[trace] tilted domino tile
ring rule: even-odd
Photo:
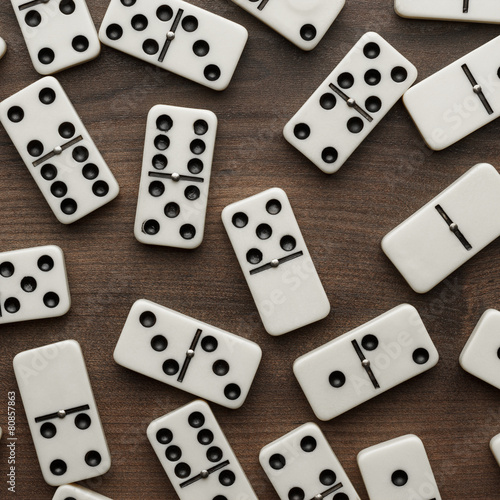
[[[142,374],[209,400],[229,408],[239,408],[246,399],[262,356],[261,348],[255,343],[149,301],[141,299],[133,304],[115,349],[114,358],[118,364]]]
[[[344,6],[346,0],[309,0],[305,3],[301,0],[231,0],[235,3],[256,17],[303,50],[311,50],[315,48],[324,36]]]
[[[303,154],[325,173],[333,173],[337,171],[400,98],[416,79],[417,71],[413,65],[377,33],[368,32],[361,38],[327,78],[286,125],[283,132],[286,140]]]
[[[460,1],[452,0],[441,0],[437,2],[433,0],[395,0],[394,6],[396,12],[399,16],[408,18],[429,19],[469,22],[494,23],[500,23],[500,4],[495,0],[464,0]]]
[[[303,238],[286,194],[282,189],[274,188],[227,206],[222,213],[222,219],[240,265],[266,330],[270,335],[281,335],[324,318],[329,314],[330,305]]]
[[[0,37],[0,59],[5,55],[7,48],[7,46],[4,40]]]
[[[499,36],[420,82],[403,95],[403,101],[414,122],[428,147],[434,150],[445,149],[500,116],[500,64],[497,58],[500,47],[500,36]]]
[[[45,77],[0,103],[0,120],[58,220],[62,223],[69,225],[111,201],[118,195],[119,186],[84,126],[65,92],[57,80],[52,77]]]
[[[358,495],[333,451],[318,426],[313,423],[306,423],[264,447],[259,454],[259,461],[281,500],[298,499],[317,499],[360,500]]]
[[[392,309],[359,327],[300,357],[294,362],[293,371],[316,416],[321,420],[329,420],[428,370],[437,364],[439,357],[436,349],[416,309],[408,304],[403,304]]]
[[[42,75],[49,75],[96,58],[100,52],[100,44],[95,27],[85,0],[11,0],[12,5],[26,43],[35,70]]]
[[[223,432],[208,405],[203,401],[197,400],[151,422],[147,430],[147,436],[177,494],[181,500],[198,500],[202,499],[219,500],[227,499],[248,500],[258,500]]]
[[[442,500],[422,441],[416,435],[405,435],[362,450],[358,455],[357,460],[370,500]]]
[[[35,448],[44,479],[49,485],[56,486],[84,480],[104,474],[110,469],[111,459],[95,402],[80,345],[75,340],[67,340],[23,352],[15,356],[13,364],[15,374]]]
[[[181,0],[111,0],[99,32],[101,42],[111,47],[216,90],[224,90],[229,84],[247,41],[248,33],[245,28],[231,21]]]
[[[59,487],[56,491],[54,496],[52,500],[111,500],[110,498],[99,494],[75,484],[68,484]]]
[[[500,434],[498,434],[491,439],[490,444],[490,448],[498,464],[500,465]]]
[[[190,249],[198,247],[203,239],[213,154],[217,127],[217,117],[211,111],[170,106],[157,105],[152,108],[148,114],[142,170],[134,232],[137,240],[143,243]]]
[[[0,253],[0,324],[62,316],[68,312],[71,302],[67,276],[63,252],[58,246],[50,245]]]
[[[488,309],[482,315],[462,351],[459,361],[462,368],[471,374],[500,389],[500,312],[493,309]]]
[[[475,255],[500,235],[500,194],[500,175],[493,166],[483,163],[473,167],[438,195],[384,237],[381,244],[383,250],[415,292],[426,293]]]

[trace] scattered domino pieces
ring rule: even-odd
[[[152,108],[148,115],[141,177],[134,231],[136,239],[142,243],[190,249],[198,247],[203,239],[214,148],[217,126],[217,118],[211,111],[158,105]]]
[[[324,172],[330,174],[338,171],[355,150],[401,97],[417,78],[417,70],[412,64],[377,33],[368,32],[361,38],[327,78],[286,125],[283,132],[285,139]]]
[[[60,1],[56,7],[54,2],[48,3],[48,0],[11,0],[12,5],[27,46],[32,63],[36,71],[43,75],[50,75],[71,67],[87,62],[97,57],[100,52],[100,44],[95,27],[85,0]]]
[[[401,96],[428,146],[439,151],[499,116],[499,69],[494,67],[500,36],[409,90],[416,77],[416,68],[375,32],[365,34],[283,130],[287,140],[326,173],[336,172]],[[88,479],[107,472],[112,464],[79,344],[75,341],[64,341],[17,354],[13,365],[44,479],[58,488],[52,500],[111,500],[70,482]],[[240,408],[247,396],[263,354],[257,344],[148,301],[140,300],[133,304],[113,355],[118,364],[229,408]],[[57,80],[47,77],[0,103],[0,119],[58,220],[69,225],[118,196],[118,185]],[[203,239],[217,118],[210,110],[155,105],[148,118],[134,234],[141,243],[188,249],[198,248]],[[222,219],[266,330],[272,335],[281,335],[326,317],[331,308],[284,191],[276,188],[227,206]],[[438,354],[416,310],[406,303],[296,359],[294,372],[317,417],[327,421],[437,364]],[[249,35],[242,26],[181,1],[111,0],[100,34],[103,43],[215,90],[225,90],[233,75]],[[489,164],[478,164],[383,239],[382,248],[414,290],[425,293],[500,235],[500,223],[496,223],[500,190],[497,171]],[[146,434],[181,500],[203,498],[253,500],[257,497],[207,403],[197,400],[152,422]],[[281,499],[359,500],[357,493],[318,426],[308,422],[261,449],[260,462]],[[101,45],[85,0],[11,0],[35,70],[46,76],[98,57]],[[54,245],[0,253],[0,324],[60,316],[71,307],[63,251]],[[422,442],[417,436],[408,435],[362,450],[357,459],[371,500],[442,500]],[[232,0],[305,51],[316,47],[344,6],[344,0],[313,0],[301,6],[294,0]],[[467,371],[499,389],[500,312],[492,309],[485,311],[460,355],[460,365]],[[490,0],[463,3],[395,0],[396,13],[406,17],[500,23],[500,8]],[[491,450],[500,466],[500,434],[490,441]],[[0,58],[5,54],[6,44],[0,37]]]
[[[500,66],[496,57],[500,49],[500,36],[499,36],[422,81],[406,92],[402,100],[428,147],[438,151],[446,148],[497,118],[500,114]]]
[[[0,324],[62,316],[68,312],[71,302],[67,276],[63,252],[58,246],[50,245],[0,253]]]
[[[310,0],[306,2],[298,2],[294,0],[231,0],[235,3],[259,19],[301,49],[308,51],[314,49],[324,36],[344,6],[346,0]]]
[[[261,465],[281,500],[298,499],[323,499],[330,498],[342,500],[360,500],[360,499],[348,477],[319,427],[313,423],[306,423],[262,448],[258,458]]]
[[[13,366],[43,477],[49,485],[58,486],[95,477],[106,473],[111,465],[111,459],[88,376],[80,345],[75,340],[68,340],[25,351],[15,356]]]
[[[407,500],[411,499],[420,500],[442,500],[422,441],[416,435],[406,435],[362,450],[358,455],[357,460],[370,500]]]
[[[110,498],[99,494],[75,484],[68,484],[59,487],[56,491],[54,496],[52,500],[111,500]]]
[[[483,163],[473,167],[447,188],[384,237],[381,244],[383,250],[414,291],[425,294],[475,255],[500,235],[500,219],[497,215],[500,211],[500,175],[493,166]]]
[[[489,309],[483,313],[462,351],[460,358],[460,364],[464,370],[499,389],[500,389],[500,312],[493,309]]]
[[[203,498],[218,500],[228,498],[247,500],[258,500],[240,464],[210,408],[204,401],[197,400],[151,422],[147,430],[147,436],[180,500],[199,500]]]
[[[181,0],[169,0],[168,4],[158,0],[150,0],[146,2],[111,0],[98,34],[102,43],[130,55],[177,74],[200,84],[219,91],[223,90],[229,85],[248,38],[248,31],[238,24]],[[206,63],[208,54],[210,54],[210,62]]]
[[[329,420],[428,370],[437,364],[439,355],[416,309],[408,304],[403,304],[392,309],[359,327],[300,357],[294,362],[293,371],[316,416],[321,420]]]
[[[113,200],[119,194],[119,187],[114,177],[88,133],[77,113],[58,81],[52,77],[45,77],[0,103],[0,120],[57,219],[64,224],[71,224]]]
[[[399,16],[407,18],[442,20],[468,22],[491,23],[497,24],[500,23],[500,4],[495,0],[486,0],[478,2],[474,0],[462,0],[462,2],[453,0],[441,0],[437,2],[433,0],[395,0],[394,5],[395,11]]]
[[[247,396],[254,378],[262,356],[262,351],[258,345],[250,341],[146,300],[138,300],[133,305],[114,351],[114,358],[117,363],[127,368],[165,383],[232,409],[240,408]]]
[[[222,213],[223,222],[266,330],[271,335],[281,335],[324,318],[330,313],[330,305],[299,228],[286,193],[277,187],[225,207]]]

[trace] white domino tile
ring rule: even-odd
[[[360,500],[358,495],[343,468],[319,427],[313,423],[306,423],[262,448],[259,459],[261,465],[281,500],[288,500],[297,498],[310,499],[317,499]]]
[[[330,305],[296,220],[286,193],[282,189],[273,188],[227,206],[222,213],[223,222],[265,328],[270,335],[281,335],[324,318],[330,313]]]
[[[240,464],[208,404],[201,400],[196,400],[155,420],[148,426],[147,436],[158,458],[173,486],[180,500],[196,500],[205,499],[222,500],[226,499],[249,500],[258,500]]]
[[[394,6],[395,10],[398,15],[405,18],[428,19],[467,22],[489,23],[500,24],[500,4],[495,0],[442,0],[438,1],[432,0],[394,0]]]
[[[245,28],[231,21],[182,0],[145,0],[133,1],[111,0],[100,29],[99,36],[102,43],[130,55],[172,72],[215,90],[223,90],[229,85],[248,38],[248,33]]]
[[[119,194],[119,186],[59,82],[53,77],[44,77],[0,103],[0,120],[57,219],[64,224],[71,224],[113,200]]]
[[[482,315],[463,349],[459,359],[461,367],[468,372],[499,389],[500,389],[500,312],[494,309],[488,309]]]
[[[3,38],[0,37],[0,60],[5,54],[7,49],[7,45]]]
[[[148,115],[141,177],[134,230],[135,238],[142,243],[189,249],[197,248],[203,240],[212,165],[217,127],[217,117],[211,111],[162,105],[152,107]]]
[[[56,486],[81,481],[105,474],[111,466],[111,458],[95,401],[80,345],[74,340],[64,341],[25,351],[16,355],[13,362],[14,371],[43,477],[49,485]]]
[[[285,139],[324,172],[329,174],[337,172],[361,143],[389,111],[416,79],[417,73],[415,66],[378,34],[373,32],[365,33],[344,58],[286,125],[283,131]]]
[[[360,452],[357,458],[358,463],[370,500],[441,500],[436,481],[423,444],[420,438],[414,435],[406,435],[370,447]]]
[[[262,356],[261,348],[253,342],[197,320],[147,300],[140,299],[133,304],[113,354],[115,361],[122,366],[170,385],[232,409],[240,408],[247,397]]]
[[[428,147],[434,150],[445,149],[500,116],[500,66],[497,57],[500,47],[500,35],[420,82],[404,94],[403,101],[406,107]]]
[[[102,495],[87,489],[75,484],[68,484],[59,487],[56,491],[52,500],[113,500],[108,497]]]
[[[500,434],[498,434],[491,439],[490,444],[490,448],[496,460],[500,467]]]
[[[94,59],[99,55],[101,47],[95,27],[85,0],[63,0],[59,1],[39,0],[10,0],[26,43],[32,63],[36,71],[43,75],[49,75]]]
[[[402,304],[355,329],[346,333],[300,357],[294,362],[293,371],[315,415],[321,420],[329,420],[428,370],[437,364],[439,357],[436,349],[416,309],[408,304]]]
[[[483,163],[473,167],[438,195],[390,232],[382,240],[382,249],[411,287],[418,293],[426,293],[474,256],[500,235],[500,195],[500,175],[493,166]]]
[[[68,312],[71,302],[68,281],[63,252],[58,246],[49,245],[0,253],[0,324],[62,316]]]

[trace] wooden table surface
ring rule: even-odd
[[[303,52],[228,0],[192,0],[196,4],[244,25],[251,36],[230,87],[220,94],[104,46],[99,59],[58,74],[59,79],[121,186],[119,198],[69,227],[56,220],[4,130],[0,129],[0,251],[50,244],[60,245],[65,253],[73,303],[69,313],[60,318],[1,326],[0,348],[0,423],[5,429],[8,391],[18,391],[11,364],[15,353],[72,337],[81,343],[114,463],[107,474],[84,484],[115,500],[177,498],[144,433],[150,421],[194,399],[191,395],[116,365],[111,356],[132,302],[144,297],[259,343],[265,355],[246,403],[237,411],[211,405],[260,499],[278,498],[257,461],[260,448],[308,420],[319,423],[362,499],[368,499],[356,463],[356,454],[365,447],[408,433],[416,433],[424,441],[443,499],[490,500],[500,498],[500,471],[488,447],[489,439],[500,431],[499,391],[464,372],[458,365],[459,354],[484,309],[499,307],[500,240],[491,245],[430,292],[422,296],[414,293],[380,250],[380,238],[476,163],[488,162],[500,168],[499,122],[494,122],[441,153],[428,151],[400,101],[337,173],[327,177],[284,140],[281,129],[365,31],[376,30],[418,67],[419,81],[499,34],[494,25],[408,20],[396,16],[391,0],[350,0],[324,39],[312,53]],[[219,123],[204,243],[192,252],[140,244],[134,239],[133,229],[147,113],[156,103],[210,109],[218,115]],[[221,210],[230,203],[277,185],[286,191],[333,308],[327,319],[276,339],[265,332],[220,219]],[[292,364],[297,357],[405,301],[417,307],[440,354],[440,361],[434,369],[326,423],[317,421],[293,375]],[[0,498],[51,499],[54,491],[42,479],[20,397],[17,393],[16,495],[6,492],[7,454],[5,439],[0,449]],[[37,80],[9,1],[0,3],[0,35],[8,42],[8,52],[0,64],[0,101]],[[103,19],[108,1],[86,0],[98,27]]]

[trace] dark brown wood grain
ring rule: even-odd
[[[406,301],[417,307],[442,357],[436,368],[329,422],[319,423],[363,500],[367,497],[356,462],[356,454],[365,447],[408,433],[416,433],[424,441],[443,499],[493,500],[500,497],[500,470],[488,448],[489,439],[500,431],[499,391],[464,372],[458,365],[458,357],[479,316],[489,307],[499,307],[500,241],[495,242],[425,296],[414,293],[380,250],[380,238],[476,163],[488,162],[500,168],[500,122],[494,122],[441,153],[428,151],[400,101],[336,175],[325,175],[282,139],[283,126],[365,31],[376,30],[417,66],[420,80],[497,35],[499,28],[491,25],[405,20],[395,15],[391,0],[350,0],[327,35],[315,50],[306,54],[228,0],[192,0],[196,4],[242,24],[251,32],[248,44],[230,87],[220,94],[106,47],[96,60],[57,75],[121,186],[120,198],[69,227],[58,223],[4,131],[0,129],[0,251],[47,244],[59,244],[65,252],[73,302],[70,312],[61,318],[2,326],[0,330],[0,425],[6,427],[7,391],[17,391],[11,360],[17,352],[73,337],[81,343],[112,455],[113,467],[106,475],[85,485],[117,500],[177,498],[145,435],[148,422],[192,400],[192,396],[118,366],[111,356],[131,304],[144,297],[259,343],[265,355],[245,406],[235,411],[211,405],[260,499],[278,498],[257,461],[260,448],[304,422],[316,420],[292,373],[292,362],[302,354]],[[134,239],[133,228],[144,137],[146,114],[157,103],[210,109],[218,115],[219,125],[204,243],[198,250],[188,251],[142,245]],[[219,213],[228,204],[276,185],[286,191],[332,305],[328,319],[275,339],[265,332],[221,222]],[[15,496],[6,492],[7,454],[4,439],[0,445],[0,498],[51,499],[54,489],[43,482],[19,394],[17,398],[17,490]],[[8,43],[8,53],[0,62],[0,101],[37,79],[9,1],[0,2],[0,34]],[[109,2],[86,0],[98,27]]]

